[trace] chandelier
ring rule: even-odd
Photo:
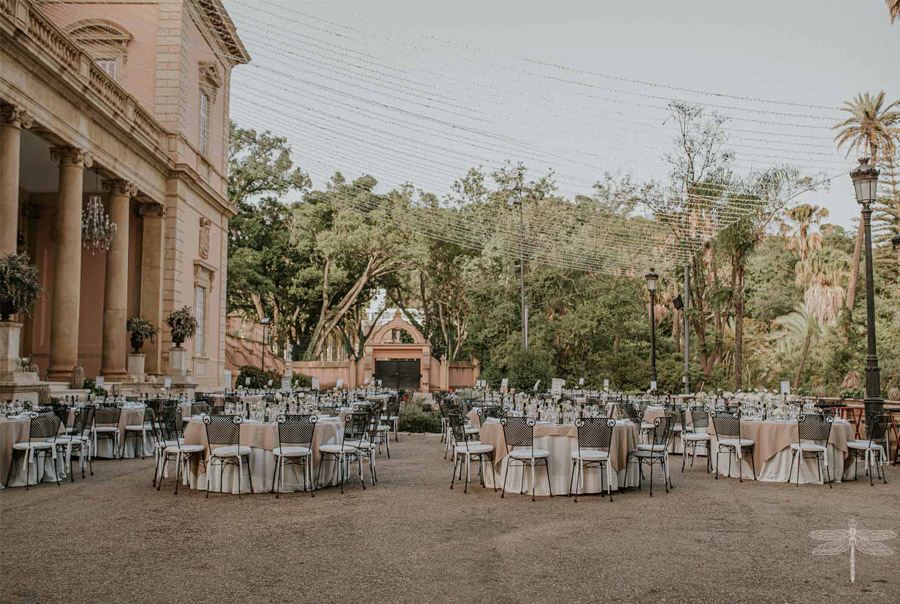
[[[91,251],[91,253],[108,251],[111,243],[117,231],[117,224],[110,221],[109,216],[104,209],[99,195],[91,195],[82,213],[82,233],[83,247]]]

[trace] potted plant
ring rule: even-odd
[[[34,303],[42,291],[37,268],[31,264],[26,253],[20,254],[10,254],[0,257],[0,321],[5,322],[10,321],[12,315],[21,312],[30,313]]]
[[[159,332],[159,328],[154,325],[150,322],[140,317],[132,317],[127,320],[126,328],[130,335],[130,341],[133,353],[138,355],[145,341],[153,341],[155,336]]]
[[[180,348],[185,340],[194,336],[197,330],[197,323],[190,306],[185,306],[180,309],[173,312],[167,316],[166,321],[171,333],[172,340],[176,348]]]

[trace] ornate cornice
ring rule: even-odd
[[[103,190],[111,194],[126,195],[130,198],[136,196],[138,189],[137,184],[131,181],[123,179],[109,179],[102,182]]]
[[[20,128],[28,129],[32,127],[34,121],[32,116],[22,107],[15,105],[4,105],[0,110],[0,119],[4,125]]]
[[[93,158],[91,154],[82,148],[65,146],[67,147],[51,147],[50,152],[51,160],[62,165],[76,165],[89,168],[93,165]]]
[[[139,217],[161,218],[166,216],[166,206],[158,203],[140,203],[137,207],[137,212]]]

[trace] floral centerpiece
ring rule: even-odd
[[[145,341],[153,341],[155,336],[159,332],[159,328],[154,325],[150,322],[140,317],[132,317],[127,320],[126,326],[127,330],[130,334],[130,341],[133,353],[138,354]]]
[[[166,317],[166,322],[171,332],[172,340],[176,348],[180,348],[185,340],[194,336],[197,330],[197,322],[190,307],[185,306],[180,309],[174,311]]]

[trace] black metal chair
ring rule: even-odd
[[[85,466],[90,465],[90,474],[93,475],[92,458],[91,430],[93,425],[96,408],[92,405],[86,405],[81,407],[73,409],[72,415],[73,419],[71,427],[66,427],[66,433],[55,436],[53,440],[58,454],[62,453],[65,457],[66,465],[69,469],[71,481],[74,482],[74,467],[72,461],[72,453],[77,449],[79,456],[79,463],[83,480],[85,476]]]
[[[515,461],[522,465],[522,483],[519,493],[524,492],[524,468],[528,466],[531,470],[532,501],[535,501],[535,467],[541,461],[545,467],[547,478],[548,489],[552,498],[552,488],[549,473],[549,462],[550,452],[544,449],[534,448],[534,427],[537,421],[531,417],[518,417],[506,416],[500,419],[503,430],[508,459],[504,473],[503,489],[501,493],[501,499],[505,494],[506,486],[509,468]]]
[[[314,498],[314,489],[312,489],[312,447],[317,419],[315,415],[289,415],[280,415],[277,420],[279,445],[273,452],[275,459],[275,470],[273,476],[273,488],[278,498],[284,487],[284,471],[285,465],[291,465],[300,464],[303,474],[304,490],[309,490]]]
[[[485,405],[477,409],[480,424],[483,425],[487,419],[496,418],[498,419],[503,417],[505,413],[504,409],[502,405]]]
[[[469,437],[465,430],[465,422],[462,416],[456,413],[449,413],[448,420],[455,444],[454,449],[454,465],[450,488],[453,488],[457,474],[457,467],[459,467],[460,478],[462,479],[462,464],[465,463],[465,474],[464,493],[467,493],[467,488],[469,481],[470,467],[472,459],[476,458],[479,462],[479,472],[481,485],[486,487],[484,478],[486,470],[484,462],[486,455],[489,462],[488,467],[493,474],[494,458],[494,449],[492,445],[486,445]],[[496,493],[496,480],[494,480],[494,490]]]
[[[122,410],[121,406],[98,405],[95,411],[94,424],[92,433],[94,441],[94,455],[98,450],[100,440],[107,439],[112,441],[112,458],[121,457],[119,448],[120,430],[119,426]]]
[[[387,422],[393,431],[395,442],[399,442],[398,434],[399,424],[399,417],[402,401],[399,395],[392,395],[389,399],[387,403],[384,415],[380,415],[380,421]],[[390,447],[388,442],[387,447],[387,455],[390,460]]]
[[[612,502],[611,488],[613,477],[610,460],[610,449],[614,430],[616,423],[615,419],[599,417],[576,418],[575,423],[577,430],[577,449],[572,451],[572,476],[570,480],[570,495],[572,490],[572,483],[575,482],[575,502],[577,502],[579,493],[583,487],[584,477],[584,468],[593,465],[606,472],[607,494]]]
[[[42,413],[31,412],[29,426],[29,441],[14,443],[12,447],[12,456],[6,480],[5,486],[9,485],[16,462],[17,457],[23,457],[23,468],[25,472],[25,485],[27,490],[29,486],[31,461],[35,461],[36,479],[36,485],[40,482],[41,475],[37,470],[37,460],[38,456],[43,456],[43,471],[46,472],[46,466],[48,455],[55,465],[56,456],[55,441],[60,429],[61,421],[55,413],[51,411]],[[56,484],[60,486],[59,471],[55,466]]]
[[[860,454],[865,454],[865,469],[870,479],[870,485],[874,486],[874,475],[876,470],[886,485],[886,473],[882,467],[888,463],[889,430],[892,420],[890,415],[878,415],[873,420],[868,439],[848,441],[848,449],[854,454],[854,466],[856,479],[858,480],[858,461]]]
[[[799,415],[797,419],[798,435],[798,442],[790,445],[792,456],[789,474],[789,478],[793,471],[794,462],[797,461],[797,478],[796,483],[799,488],[802,463],[804,458],[815,458],[820,482],[822,479],[822,466],[824,464],[829,487],[833,486],[827,456],[827,447],[833,422],[832,416],[814,414],[816,415]]]
[[[731,465],[732,455],[738,458],[740,469],[738,481],[742,482],[743,469],[742,462],[745,449],[751,451],[750,457],[754,481],[756,478],[755,463],[752,453],[756,443],[751,439],[743,439],[741,429],[740,412],[716,411],[711,413],[712,419],[717,441],[717,457],[715,465],[715,479],[718,480],[719,454],[723,449],[727,450],[729,457],[728,475],[731,476]]]
[[[652,428],[649,432],[648,443],[637,444],[637,449],[628,453],[626,465],[636,460],[639,466],[639,474],[643,477],[643,465],[648,464],[650,471],[649,478],[650,496],[653,497],[653,465],[661,465],[664,475],[664,483],[667,494],[671,486],[671,480],[668,459],[668,449],[674,423],[674,414],[667,414],[656,418],[652,421]],[[641,480],[639,479],[639,491],[641,487]]]
[[[154,406],[158,407],[160,402],[157,398],[154,405],[146,404],[141,424],[126,425],[123,437],[123,449],[127,445],[129,436],[132,436],[134,440],[134,457],[138,457],[138,437],[140,437],[140,456],[143,460],[146,456],[146,448],[147,434],[150,433],[154,448],[158,445],[159,439],[156,431],[157,423],[157,415],[154,410]]]
[[[338,479],[342,495],[345,480],[349,478],[349,464],[351,460],[358,462],[358,471],[362,484],[363,490],[366,490],[364,477],[362,471],[361,455],[360,450],[348,443],[353,442],[361,442],[366,438],[370,417],[367,411],[348,413],[344,419],[345,424],[341,445],[326,444],[319,447],[321,458],[317,472],[315,488],[319,488],[322,468],[326,457],[331,457],[338,465]]]
[[[207,464],[207,490],[206,497],[208,498],[212,473],[212,468],[215,464],[220,466],[220,492],[223,492],[224,470],[224,465],[235,465],[238,469],[238,495],[241,496],[242,489],[243,459],[247,457],[247,467],[251,494],[253,493],[252,474],[250,465],[251,447],[240,445],[240,434],[242,418],[236,415],[230,416],[225,415],[219,416],[204,415],[203,420],[206,425],[206,429],[209,452]]]
[[[191,459],[194,455],[201,455],[206,451],[206,447],[200,444],[187,445],[183,444],[183,426],[182,409],[180,405],[176,403],[162,408],[158,419],[162,438],[156,445],[156,464],[153,482],[159,492],[169,459],[176,460],[175,487],[174,495],[177,494],[181,479],[181,469],[184,465],[186,473]],[[210,474],[208,468],[207,475],[207,491],[209,487]]]
[[[692,467],[696,456],[696,447],[702,444],[706,450],[707,462],[707,473],[711,472],[711,445],[712,435],[708,433],[709,421],[709,410],[704,407],[695,407],[691,409],[683,406],[681,410],[683,428],[681,432],[682,450],[682,472],[685,472],[686,461],[688,454],[688,446],[691,450],[691,465]],[[699,431],[706,428],[708,431]]]

